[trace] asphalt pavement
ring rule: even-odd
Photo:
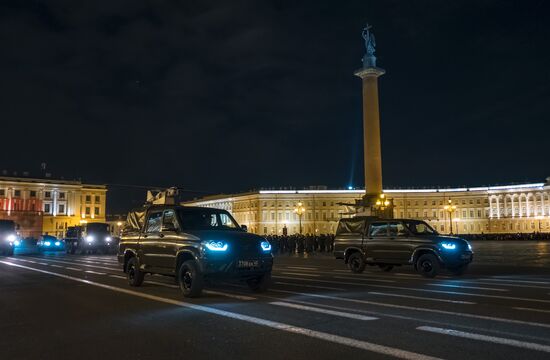
[[[209,284],[203,296],[197,299],[183,299],[173,279],[160,276],[147,276],[143,287],[133,288],[128,285],[114,255],[68,255],[63,253],[21,254],[11,257],[0,257],[0,359],[325,359],[379,359],[390,358],[413,359],[550,359],[550,244],[533,242],[474,243],[475,260],[468,273],[458,278],[445,274],[434,279],[424,279],[407,267],[396,268],[389,273],[369,266],[364,274],[351,274],[341,261],[325,255],[276,256],[272,288],[264,294],[253,293],[240,283],[222,282]]]

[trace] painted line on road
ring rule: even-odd
[[[287,272],[281,272],[281,274],[290,275],[304,276],[315,277],[320,277],[320,275],[316,274],[307,274],[303,273]]]
[[[305,267],[297,266],[287,266],[286,269],[293,269],[304,270],[317,271],[318,269],[319,268],[313,267]]]
[[[550,285],[550,282],[541,281],[523,280],[506,279],[486,278],[481,278],[478,280],[487,281],[503,282],[520,283],[533,284],[546,285]]]
[[[275,282],[275,284],[281,285],[285,285],[301,287],[313,288],[326,290],[345,291],[345,289],[341,288],[328,287],[322,286],[309,285],[293,283],[285,282]]]
[[[209,295],[217,295],[222,296],[239,300],[248,301],[257,300],[257,298],[249,296],[229,293],[219,291],[209,290],[203,290],[203,292]]]
[[[120,268],[113,268],[95,265],[89,265],[78,263],[73,261],[53,260],[53,259],[48,261],[52,262],[65,264],[83,266],[88,267],[101,269],[115,271],[120,271]],[[27,261],[35,263],[35,262],[28,260]],[[25,261],[26,260],[18,259],[19,260]]]
[[[541,323],[518,320],[473,314],[456,312],[418,307],[409,306],[376,302],[372,301],[326,295],[322,294],[317,294],[298,292],[283,290],[270,289],[270,291],[275,292],[286,293],[295,295],[299,295],[307,297],[319,298],[339,301],[373,305],[384,307],[401,309],[417,311],[429,313],[434,313],[469,318],[473,318],[506,323],[519,324],[537,327],[550,328],[550,324]]]
[[[56,268],[62,268],[64,267],[59,265],[53,264],[49,265]]]
[[[442,287],[459,288],[469,289],[480,290],[495,291],[502,292],[506,292],[510,291],[508,289],[494,288],[481,287],[465,285],[455,284],[432,283],[427,285],[432,286],[438,286]]]
[[[517,307],[513,307],[513,309],[525,311],[539,312],[542,313],[550,313],[550,310],[539,309],[531,308]]]
[[[65,269],[75,271],[83,271],[82,269],[70,267],[64,267]]]
[[[505,338],[460,331],[452,329],[439,328],[435,327],[427,326],[423,326],[415,328],[418,330],[434,333],[458,337],[469,339],[482,341],[522,348],[532,350],[546,352],[550,352],[550,346],[536,343],[519,341],[517,340]]]
[[[370,281],[388,283],[394,283],[397,281],[393,280],[380,279],[370,278],[361,278],[359,279],[354,277],[348,276],[349,277],[337,276],[333,276],[333,278],[338,279],[353,280]]]
[[[122,279],[126,279],[126,277],[124,276],[110,274],[107,276],[114,278]]]
[[[356,320],[369,321],[376,320],[379,318],[374,317],[344,312],[332,310],[309,306],[292,303],[284,302],[276,301],[278,302],[270,302],[271,305],[286,307],[301,310],[313,312],[335,316],[347,318]]]
[[[100,275],[106,275],[106,273],[97,272],[90,270],[86,270],[83,272],[88,273]]]
[[[442,360],[435,357],[377,344],[314,330],[283,323],[246,315],[214,308],[206,306],[183,302],[171,299],[108,285],[67,275],[44,270],[5,261],[0,261],[0,263],[50,275],[74,281],[129,295],[172,305],[178,306],[249,323],[304,336],[324,341],[395,357],[403,359],[416,360]]]
[[[380,292],[367,292],[370,294],[382,296],[398,297],[403,298],[432,301],[440,302],[444,302],[458,304],[465,304],[470,305],[477,304],[474,302],[464,301],[435,298],[431,298],[422,297],[407,295],[396,294]]]

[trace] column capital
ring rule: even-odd
[[[376,78],[384,74],[385,74],[385,70],[377,67],[369,67],[367,68],[362,68],[355,71],[354,74],[355,75],[363,79],[369,77],[376,77]]]

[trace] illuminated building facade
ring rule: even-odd
[[[512,233],[550,232],[550,185],[548,182],[503,186],[439,189],[401,189],[383,190],[387,198],[393,201],[394,218],[424,219],[441,233],[450,233],[452,225],[454,234]],[[184,203],[189,206],[203,206],[224,209],[230,211],[238,222],[247,226],[251,232],[259,234],[282,234],[285,227],[288,234],[299,233],[299,218],[294,209],[300,201],[305,208],[302,224],[304,234],[323,233],[334,233],[339,218],[353,216],[354,207],[349,205],[362,198],[365,190],[267,190],[229,195],[212,196]],[[446,210],[449,200],[457,208],[452,213]]]
[[[41,234],[46,234],[63,237],[68,226],[78,225],[84,222],[105,222],[106,187],[102,185],[96,185],[84,184],[78,181],[55,180],[50,178],[40,179],[21,177],[9,177],[1,176],[0,181],[0,219],[12,219],[20,226],[20,232],[22,236],[32,236],[36,238]]]

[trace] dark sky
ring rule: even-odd
[[[543,1],[239,1],[115,1],[44,1],[6,0],[0,2],[0,117],[2,133],[1,169],[37,171],[43,160],[54,175],[94,182],[164,186],[174,185],[214,192],[229,192],[261,187],[323,184],[333,187],[362,184],[361,83],[352,73],[360,66],[364,49],[361,30],[367,21],[373,25],[377,40],[378,65],[387,70],[380,83],[384,183],[387,187],[479,185],[524,181],[541,181],[550,174],[547,157],[550,128],[550,3]],[[125,206],[120,197],[115,197],[113,212]]]

